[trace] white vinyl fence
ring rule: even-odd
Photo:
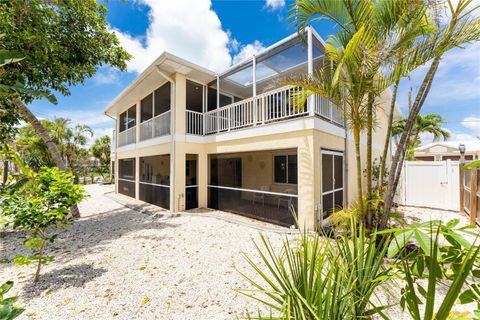
[[[396,201],[402,205],[426,207],[447,210],[452,210],[456,211],[460,210],[459,181],[459,161],[445,160],[447,161],[406,161],[403,168],[401,182],[400,180]]]

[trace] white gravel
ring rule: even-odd
[[[90,185],[86,188],[92,196],[80,205],[82,217],[74,226],[62,231],[56,243],[49,248],[49,254],[56,255],[56,261],[43,269],[41,280],[37,285],[32,283],[33,266],[17,267],[10,262],[16,254],[27,254],[16,233],[7,232],[0,241],[0,283],[10,279],[16,283],[12,293],[22,296],[19,304],[27,308],[21,319],[233,319],[244,316],[245,310],[255,311],[262,306],[236,292],[234,288],[252,288],[238,271],[253,275],[251,268],[242,256],[242,251],[259,262],[252,240],[258,239],[259,233],[258,229],[205,216],[185,215],[146,215],[125,207],[108,194],[113,190],[108,186]],[[441,213],[412,208],[404,208],[407,218],[426,220]],[[285,235],[275,232],[279,228],[264,232],[275,247],[279,248]],[[264,228],[265,224],[259,223],[257,227]],[[428,217],[420,216],[427,211]]]
[[[91,194],[90,198],[79,206],[83,217],[71,228],[62,231],[56,243],[50,249],[58,260],[44,268],[40,282],[34,286],[31,280],[34,266],[19,267],[7,262],[17,254],[25,252],[15,234],[9,233],[1,240],[4,247],[0,257],[0,282],[13,279],[15,286],[13,292],[21,296],[20,304],[27,308],[21,319],[234,319],[246,310],[255,311],[259,306],[233,289],[238,288],[251,288],[236,269],[251,275],[251,270],[241,253],[256,257],[252,239],[258,239],[259,230],[207,217],[181,216],[165,219],[149,216],[126,208],[103,194],[112,190],[106,186],[92,185],[86,187]],[[266,233],[275,246],[279,246],[284,236],[277,233]]]

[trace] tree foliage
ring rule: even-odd
[[[21,188],[6,188],[1,196],[0,203],[0,211],[7,225],[11,225],[15,229],[30,232],[31,236],[24,241],[25,246],[33,251],[32,256],[15,256],[15,261],[20,264],[29,264],[33,262],[37,263],[37,269],[34,280],[38,281],[40,273],[41,265],[52,261],[54,257],[44,256],[46,244],[54,242],[56,234],[51,233],[52,229],[62,228],[72,223],[74,218],[70,215],[71,207],[78,204],[85,196],[82,186],[72,183],[73,176],[56,168],[42,167],[38,173],[25,169],[28,182]]]
[[[31,90],[36,90],[50,94],[57,92],[64,95],[70,94],[69,86],[82,82],[96,73],[98,67],[107,64],[122,70],[126,69],[126,61],[130,57],[121,46],[115,34],[109,30],[106,18],[106,6],[94,0],[85,0],[81,1],[71,0],[54,1],[46,0],[0,0],[0,34],[4,35],[0,44],[0,49],[20,53],[24,58],[16,63],[5,65],[4,70],[0,75],[0,83],[8,85],[19,83]],[[35,97],[27,92],[19,92],[23,102],[30,103]]]

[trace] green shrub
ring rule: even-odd
[[[33,251],[32,256],[15,256],[15,262],[21,265],[35,263],[37,264],[37,270],[33,281],[38,281],[42,265],[53,261],[54,257],[44,255],[47,243],[53,243],[57,235],[51,232],[52,229],[64,228],[73,222],[73,218],[70,214],[70,209],[81,201],[85,196],[83,189],[80,185],[72,183],[73,175],[65,173],[56,168],[42,167],[37,174],[31,173],[28,183],[21,190],[6,190],[0,200],[0,212],[7,220],[7,224],[11,224],[15,229],[30,232],[30,236],[24,241],[24,245]]]
[[[377,294],[382,291],[398,300],[403,310],[407,310],[414,320],[448,319],[455,315],[452,309],[455,303],[467,303],[476,302],[478,310],[474,311],[476,317],[480,317],[480,248],[468,240],[466,235],[477,235],[470,227],[459,227],[459,220],[453,220],[445,224],[440,221],[433,221],[419,224],[414,224],[402,229],[394,229],[370,233],[352,217],[347,231],[332,240],[317,233],[308,234],[304,231],[299,239],[289,240],[285,239],[279,254],[265,237],[261,236],[261,245],[254,243],[261,258],[259,265],[249,257],[245,257],[260,280],[244,275],[253,287],[252,290],[238,290],[243,294],[258,301],[271,309],[271,315],[257,315],[261,319],[367,319],[373,316],[390,319],[384,311],[389,307]],[[448,289],[442,301],[435,301],[435,296],[440,286],[446,286]],[[407,248],[411,248],[411,240],[415,240],[414,249],[408,252]],[[436,302],[439,308],[434,309]]]
[[[344,319],[367,318],[375,314],[382,314],[386,306],[375,306],[372,301],[377,289],[389,279],[389,269],[383,265],[383,259],[386,254],[389,243],[388,236],[381,239],[375,236],[367,237],[367,231],[352,220],[352,234],[357,235],[351,238],[346,234],[332,240],[315,233],[311,235],[303,232],[300,238],[292,242],[285,238],[282,248],[281,254],[277,254],[267,239],[261,235],[262,246],[255,244],[261,259],[262,267],[250,258],[245,257],[262,281],[258,282],[252,278],[244,275],[247,280],[254,286],[255,290],[238,290],[242,293],[270,307],[279,319]]]
[[[21,314],[24,310],[23,308],[17,307],[13,305],[18,299],[18,297],[11,297],[7,298],[3,296],[13,287],[13,281],[8,281],[0,286],[0,320],[10,320],[15,318]]]

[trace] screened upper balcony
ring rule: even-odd
[[[249,59],[234,66],[225,72],[218,75],[216,80],[210,82],[203,91],[196,91],[204,95],[197,98],[198,103],[189,103],[198,107],[192,109],[188,102],[190,93],[187,88],[187,104],[186,127],[187,133],[204,135],[264,124],[307,115],[317,115],[343,127],[342,114],[332,103],[320,96],[312,96],[302,109],[297,103],[292,103],[291,98],[301,87],[281,86],[281,80],[293,76],[312,73],[323,65],[324,51],[322,41],[313,29],[308,28],[304,38],[297,34],[293,35],[266,49]],[[200,101],[203,101],[203,110],[199,110]]]

